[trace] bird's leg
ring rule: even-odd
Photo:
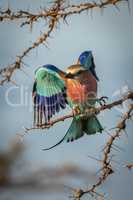
[[[78,115],[82,113],[79,105],[75,105],[73,108],[73,112],[74,116]]]
[[[90,108],[94,108],[94,106],[96,102],[100,104],[102,107],[102,105],[106,105],[106,100],[107,102],[108,98],[107,96],[103,96],[99,98],[89,98],[87,104],[88,102],[88,105]]]
[[[107,102],[108,98],[107,96],[103,96],[101,97],[96,100],[102,107],[102,105],[106,105],[106,100]]]

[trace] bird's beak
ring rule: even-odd
[[[73,79],[74,77],[74,75],[70,73],[68,73],[64,76],[67,78]]]

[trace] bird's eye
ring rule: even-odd
[[[82,69],[78,71],[77,71],[75,75],[79,75],[86,70],[82,70]]]
[[[77,71],[76,75],[77,75],[81,74],[82,70],[78,70],[80,71]]]
[[[72,78],[70,79],[74,78],[74,75],[70,73],[67,73],[65,77],[68,78]]]

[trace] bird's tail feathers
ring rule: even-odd
[[[84,132],[88,135],[94,134],[98,132],[102,132],[103,130],[103,128],[100,123],[96,116],[93,116],[89,118],[82,121],[83,129]]]
[[[67,142],[71,142],[75,140],[80,138],[81,137],[86,133],[88,135],[95,134],[97,132],[102,132],[103,129],[100,123],[96,117],[97,116],[92,116],[94,117],[91,117],[87,119],[81,119],[73,118],[72,122],[68,130],[62,139],[56,144],[48,148],[42,150],[46,151],[44,150],[49,150],[57,146],[63,142],[65,141]]]
[[[49,150],[57,146],[63,142],[63,141],[70,142],[71,142],[83,136],[84,134],[82,128],[82,123],[81,119],[78,119],[78,120],[75,118],[73,118],[72,122],[68,130],[62,139],[56,144],[48,148],[44,149],[41,150],[45,150],[43,151],[48,150]]]

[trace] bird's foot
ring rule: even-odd
[[[106,105],[106,100],[107,102],[108,98],[107,96],[102,96],[101,98],[97,99],[97,101],[101,106]]]
[[[81,114],[81,111],[79,106],[75,106],[73,109],[73,115],[75,116]]]

